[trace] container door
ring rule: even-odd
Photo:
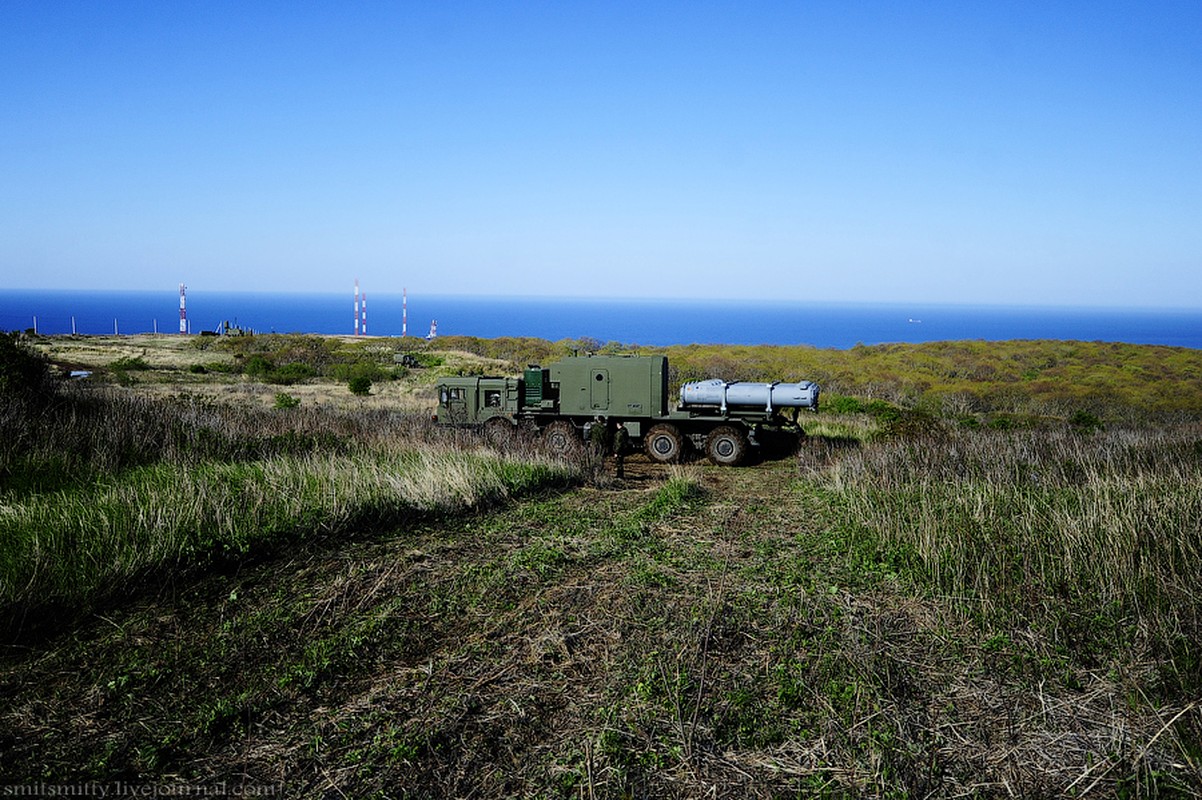
[[[590,376],[590,391],[591,409],[595,411],[607,411],[609,406],[609,377],[608,370],[600,369],[592,369]]]

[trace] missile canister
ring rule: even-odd
[[[775,408],[817,408],[819,391],[819,386],[812,382],[787,383],[775,382],[771,383],[729,382],[717,379],[687,383],[680,387],[681,407],[706,406],[718,406],[724,411],[730,406],[757,407],[770,411]]]

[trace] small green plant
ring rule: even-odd
[[[109,365],[111,370],[115,372],[144,371],[151,369],[150,365],[145,359],[140,356],[134,357],[123,357],[114,361]]]
[[[847,396],[837,395],[833,395],[824,399],[823,410],[831,413],[842,414],[862,413],[864,410],[864,406],[862,402],[856,398]]]
[[[249,377],[265,379],[273,371],[274,367],[272,362],[260,355],[253,355],[244,362],[243,369],[243,373]]]
[[[1105,428],[1101,419],[1094,414],[1084,410],[1078,410],[1071,415],[1069,419],[1070,426],[1075,430],[1084,433],[1091,433]]]
[[[315,375],[315,369],[303,363],[294,362],[283,365],[269,373],[267,378],[271,383],[289,385],[311,378]]]
[[[391,374],[378,364],[372,361],[363,361],[336,365],[333,370],[334,377],[340,380],[349,381],[355,378],[366,378],[374,382],[388,379]]]
[[[308,364],[296,361],[292,361],[278,365],[272,360],[257,354],[246,359],[242,369],[243,373],[248,376],[264,382],[280,385],[291,385],[313,377],[317,374],[316,370]]]
[[[370,395],[372,387],[372,382],[370,378],[360,375],[350,379],[348,383],[348,388],[351,393],[357,396],[365,396]]]
[[[202,365],[194,365],[200,369],[198,370],[193,367],[192,371],[198,374],[214,373],[227,374],[236,374],[239,370],[239,365],[233,362],[210,362]]]
[[[283,410],[295,408],[300,405],[300,400],[294,396],[283,392],[275,394],[274,404],[274,408]]]

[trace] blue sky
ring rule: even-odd
[[[0,1],[0,288],[172,288],[348,292],[355,276],[369,292],[649,297],[1202,307],[1202,6],[1200,2],[452,2],[32,2]]]

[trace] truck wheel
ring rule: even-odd
[[[679,461],[683,453],[685,441],[675,426],[668,424],[660,424],[652,427],[645,436],[644,443],[645,450],[649,458],[660,463],[673,463]]]
[[[501,417],[493,417],[486,421],[483,428],[485,441],[492,447],[503,447],[511,441],[515,432],[515,427],[508,419]]]
[[[722,426],[713,430],[706,439],[706,449],[707,455],[712,463],[723,466],[736,466],[744,460],[749,446],[746,435],[737,428],[729,426]]]
[[[579,433],[571,423],[563,420],[558,420],[549,424],[544,432],[544,442],[547,450],[555,456],[564,457],[570,456],[580,449],[581,441]]]

